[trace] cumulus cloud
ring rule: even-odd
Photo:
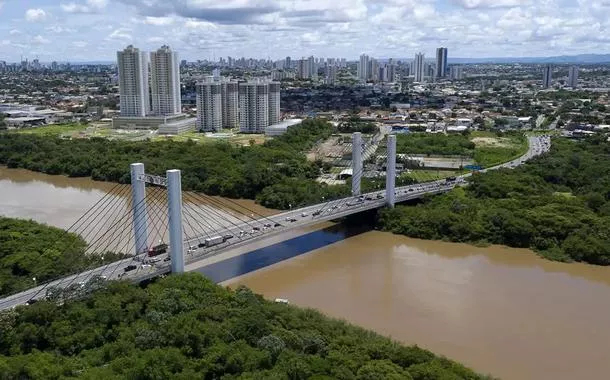
[[[78,3],[74,2],[66,3],[61,3],[60,5],[63,11],[69,13],[82,13],[86,14],[91,13],[98,13],[105,9],[108,3],[108,0],[87,0],[83,3]]]
[[[46,19],[47,15],[45,11],[39,8],[34,8],[36,9],[28,9],[25,13],[25,18],[27,21],[34,22],[44,21]]]
[[[108,35],[106,39],[109,40],[132,40],[133,38],[131,32],[133,30],[126,28],[118,28],[114,30],[113,30],[111,34]]]
[[[47,39],[40,35],[38,35],[32,38],[32,42],[37,45],[48,44],[51,42],[51,41]]]

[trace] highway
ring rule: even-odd
[[[245,222],[235,222],[228,228],[224,230],[221,236],[232,236],[224,242],[210,247],[198,247],[205,244],[205,239],[213,235],[208,234],[184,241],[185,264],[191,264],[218,255],[225,251],[282,233],[294,228],[310,226],[325,221],[337,219],[353,214],[368,210],[379,208],[385,205],[385,189],[364,194],[318,204],[284,212],[271,216]],[[125,259],[100,267],[70,276],[12,295],[0,300],[0,310],[8,309],[26,303],[32,299],[40,299],[45,297],[49,289],[57,288],[62,289],[69,288],[73,293],[85,288],[92,278],[99,276],[97,280],[127,279],[137,282],[171,272],[167,253],[153,258],[154,263],[146,263],[152,259],[142,255]],[[396,188],[396,203],[418,198],[430,194],[439,194],[449,191],[455,187],[467,185],[465,179],[473,174],[468,173],[457,177],[455,181],[438,180],[431,182],[409,185]],[[546,136],[528,137],[528,151],[517,159],[479,171],[484,172],[501,168],[513,168],[550,149],[550,138]],[[128,266],[136,266],[133,270],[125,271]]]

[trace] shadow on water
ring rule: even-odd
[[[367,221],[372,219],[348,218],[341,223],[294,238],[215,263],[196,270],[213,281],[219,283],[266,267],[294,257],[298,256],[343,240],[372,230],[372,224]]]

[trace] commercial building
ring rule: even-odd
[[[415,60],[414,58],[413,65],[414,81],[419,83],[424,82],[425,74],[425,56],[423,53],[419,53],[415,55]]]
[[[448,52],[447,48],[441,47],[436,49],[436,78],[445,78],[447,74],[447,56]]]
[[[543,68],[542,77],[542,88],[550,88],[552,83],[552,69],[551,65],[547,65]]]
[[[147,54],[130,45],[122,51],[117,52],[117,59],[119,78],[120,108],[120,115],[123,117],[146,117],[150,112],[149,89],[148,79],[149,75],[148,70],[148,59]]]
[[[576,88],[578,87],[578,80],[579,70],[577,66],[571,66],[569,69],[568,82],[567,84],[569,87]]]
[[[203,131],[218,132],[222,130],[223,122],[223,113],[221,89],[221,82],[213,80],[213,77],[208,77],[202,82],[196,84],[197,124],[197,130]]]
[[[150,65],[151,81],[150,83],[152,103],[152,115],[159,116],[173,115],[181,113],[181,100],[179,62],[177,53],[172,51],[168,46],[165,45],[156,51],[150,53]]]
[[[239,128],[239,84],[237,81],[229,80],[222,80],[221,85],[222,118],[222,128],[229,129]]]

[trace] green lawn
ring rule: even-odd
[[[458,175],[462,172],[457,171],[441,170],[414,170],[410,172],[401,174],[401,177],[410,178],[414,180],[419,183],[424,182],[428,182],[453,176]]]
[[[511,135],[497,136],[494,132],[477,131],[472,133],[471,137],[475,142],[474,159],[477,164],[486,167],[491,167],[516,158],[526,153],[528,148],[527,139],[522,135]]]
[[[37,127],[18,129],[17,133],[31,134],[38,135],[61,135],[65,133],[70,133],[87,130],[87,125],[78,123],[70,123],[68,124],[63,124],[49,125]]]

